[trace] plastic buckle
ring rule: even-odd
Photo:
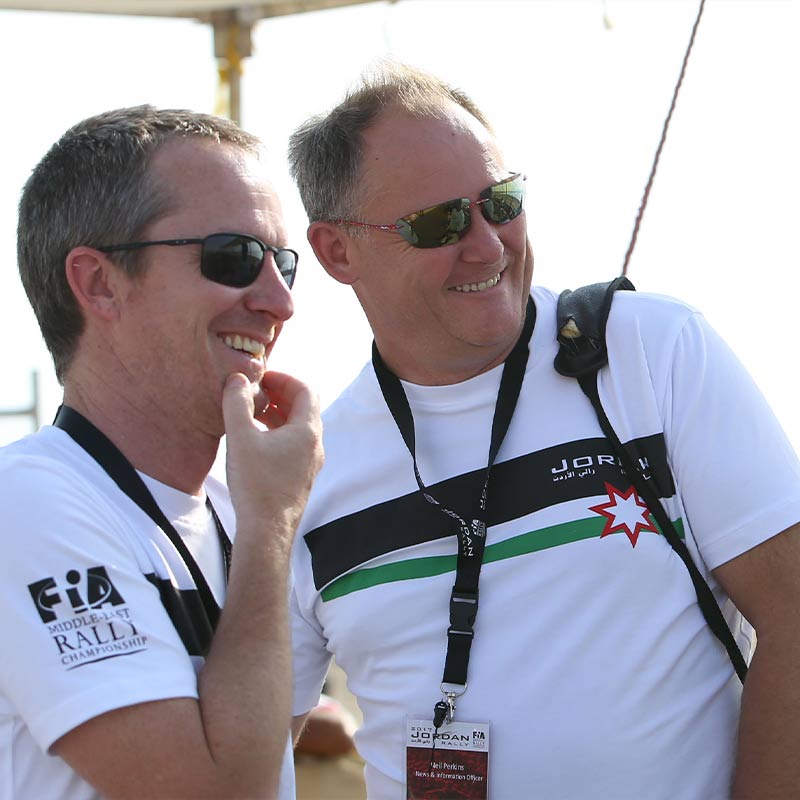
[[[478,608],[478,593],[464,593],[453,590],[450,601],[450,626],[448,630],[448,635],[452,633],[474,637],[473,628]]]

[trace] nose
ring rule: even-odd
[[[471,226],[461,241],[462,249],[462,257],[465,261],[478,262],[485,264],[491,264],[498,263],[502,258],[505,248],[500,236],[500,226],[489,222],[482,214],[480,208],[476,207],[471,210]]]
[[[273,253],[267,252],[264,264],[258,277],[246,290],[244,301],[247,309],[261,313],[266,313],[280,321],[287,321],[294,314],[294,305],[291,291],[279,271]]]

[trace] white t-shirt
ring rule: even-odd
[[[170,542],[143,511],[125,496],[97,463],[62,430],[50,427],[0,450],[0,502],[4,519],[0,528],[3,649],[0,658],[0,796],[6,800],[96,800],[100,796],[62,760],[47,753],[58,738],[89,719],[113,709],[142,702],[179,697],[198,697],[196,674],[204,661],[193,630],[197,593],[189,571]],[[218,602],[224,601],[225,581],[217,532],[203,497],[192,497],[143,475],[151,492],[198,562]],[[225,486],[209,477],[205,488],[229,537],[235,535],[235,517]],[[291,749],[287,742],[280,798],[295,797]],[[180,613],[171,620],[161,600],[162,593]]]
[[[488,532],[467,690],[457,701],[456,720],[491,723],[489,795],[493,800],[539,797],[549,800],[720,800],[728,795],[741,691],[727,655],[702,618],[686,568],[640,506],[599,427],[594,411],[575,380],[555,373],[555,293],[535,289],[537,317],[525,379],[515,414],[494,467],[488,495]],[[295,654],[295,715],[313,707],[331,654],[345,671],[365,718],[355,741],[365,761],[369,798],[392,800],[404,797],[405,716],[431,718],[442,677],[456,549],[455,531],[445,516],[420,496],[409,455],[369,365],[324,415],[326,462],[312,492],[294,552],[293,643]],[[601,399],[616,431],[654,470],[658,448],[666,449],[676,489],[662,473],[655,476],[667,509],[722,604],[727,600],[708,572],[800,520],[800,466],[776,420],[740,364],[697,312],[673,300],[621,291],[615,298],[607,333],[610,367],[600,378]],[[414,416],[418,470],[434,497],[463,514],[478,498],[487,456],[501,367],[458,385],[427,387],[403,384]],[[740,645],[749,652],[749,627],[729,608]]]

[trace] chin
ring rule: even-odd
[[[256,416],[262,413],[267,407],[269,403],[269,397],[265,390],[256,382],[251,382],[251,386],[255,389],[253,397],[254,403],[254,413]]]
[[[526,296],[520,303],[518,298],[514,296],[513,300],[508,299],[501,303],[485,309],[477,310],[471,315],[470,322],[474,329],[477,338],[484,341],[499,341],[510,335],[517,336],[524,321],[527,298]]]

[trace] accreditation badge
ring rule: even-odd
[[[431,720],[408,718],[406,722],[406,800],[488,800],[489,724],[458,721],[443,724],[437,733]]]

